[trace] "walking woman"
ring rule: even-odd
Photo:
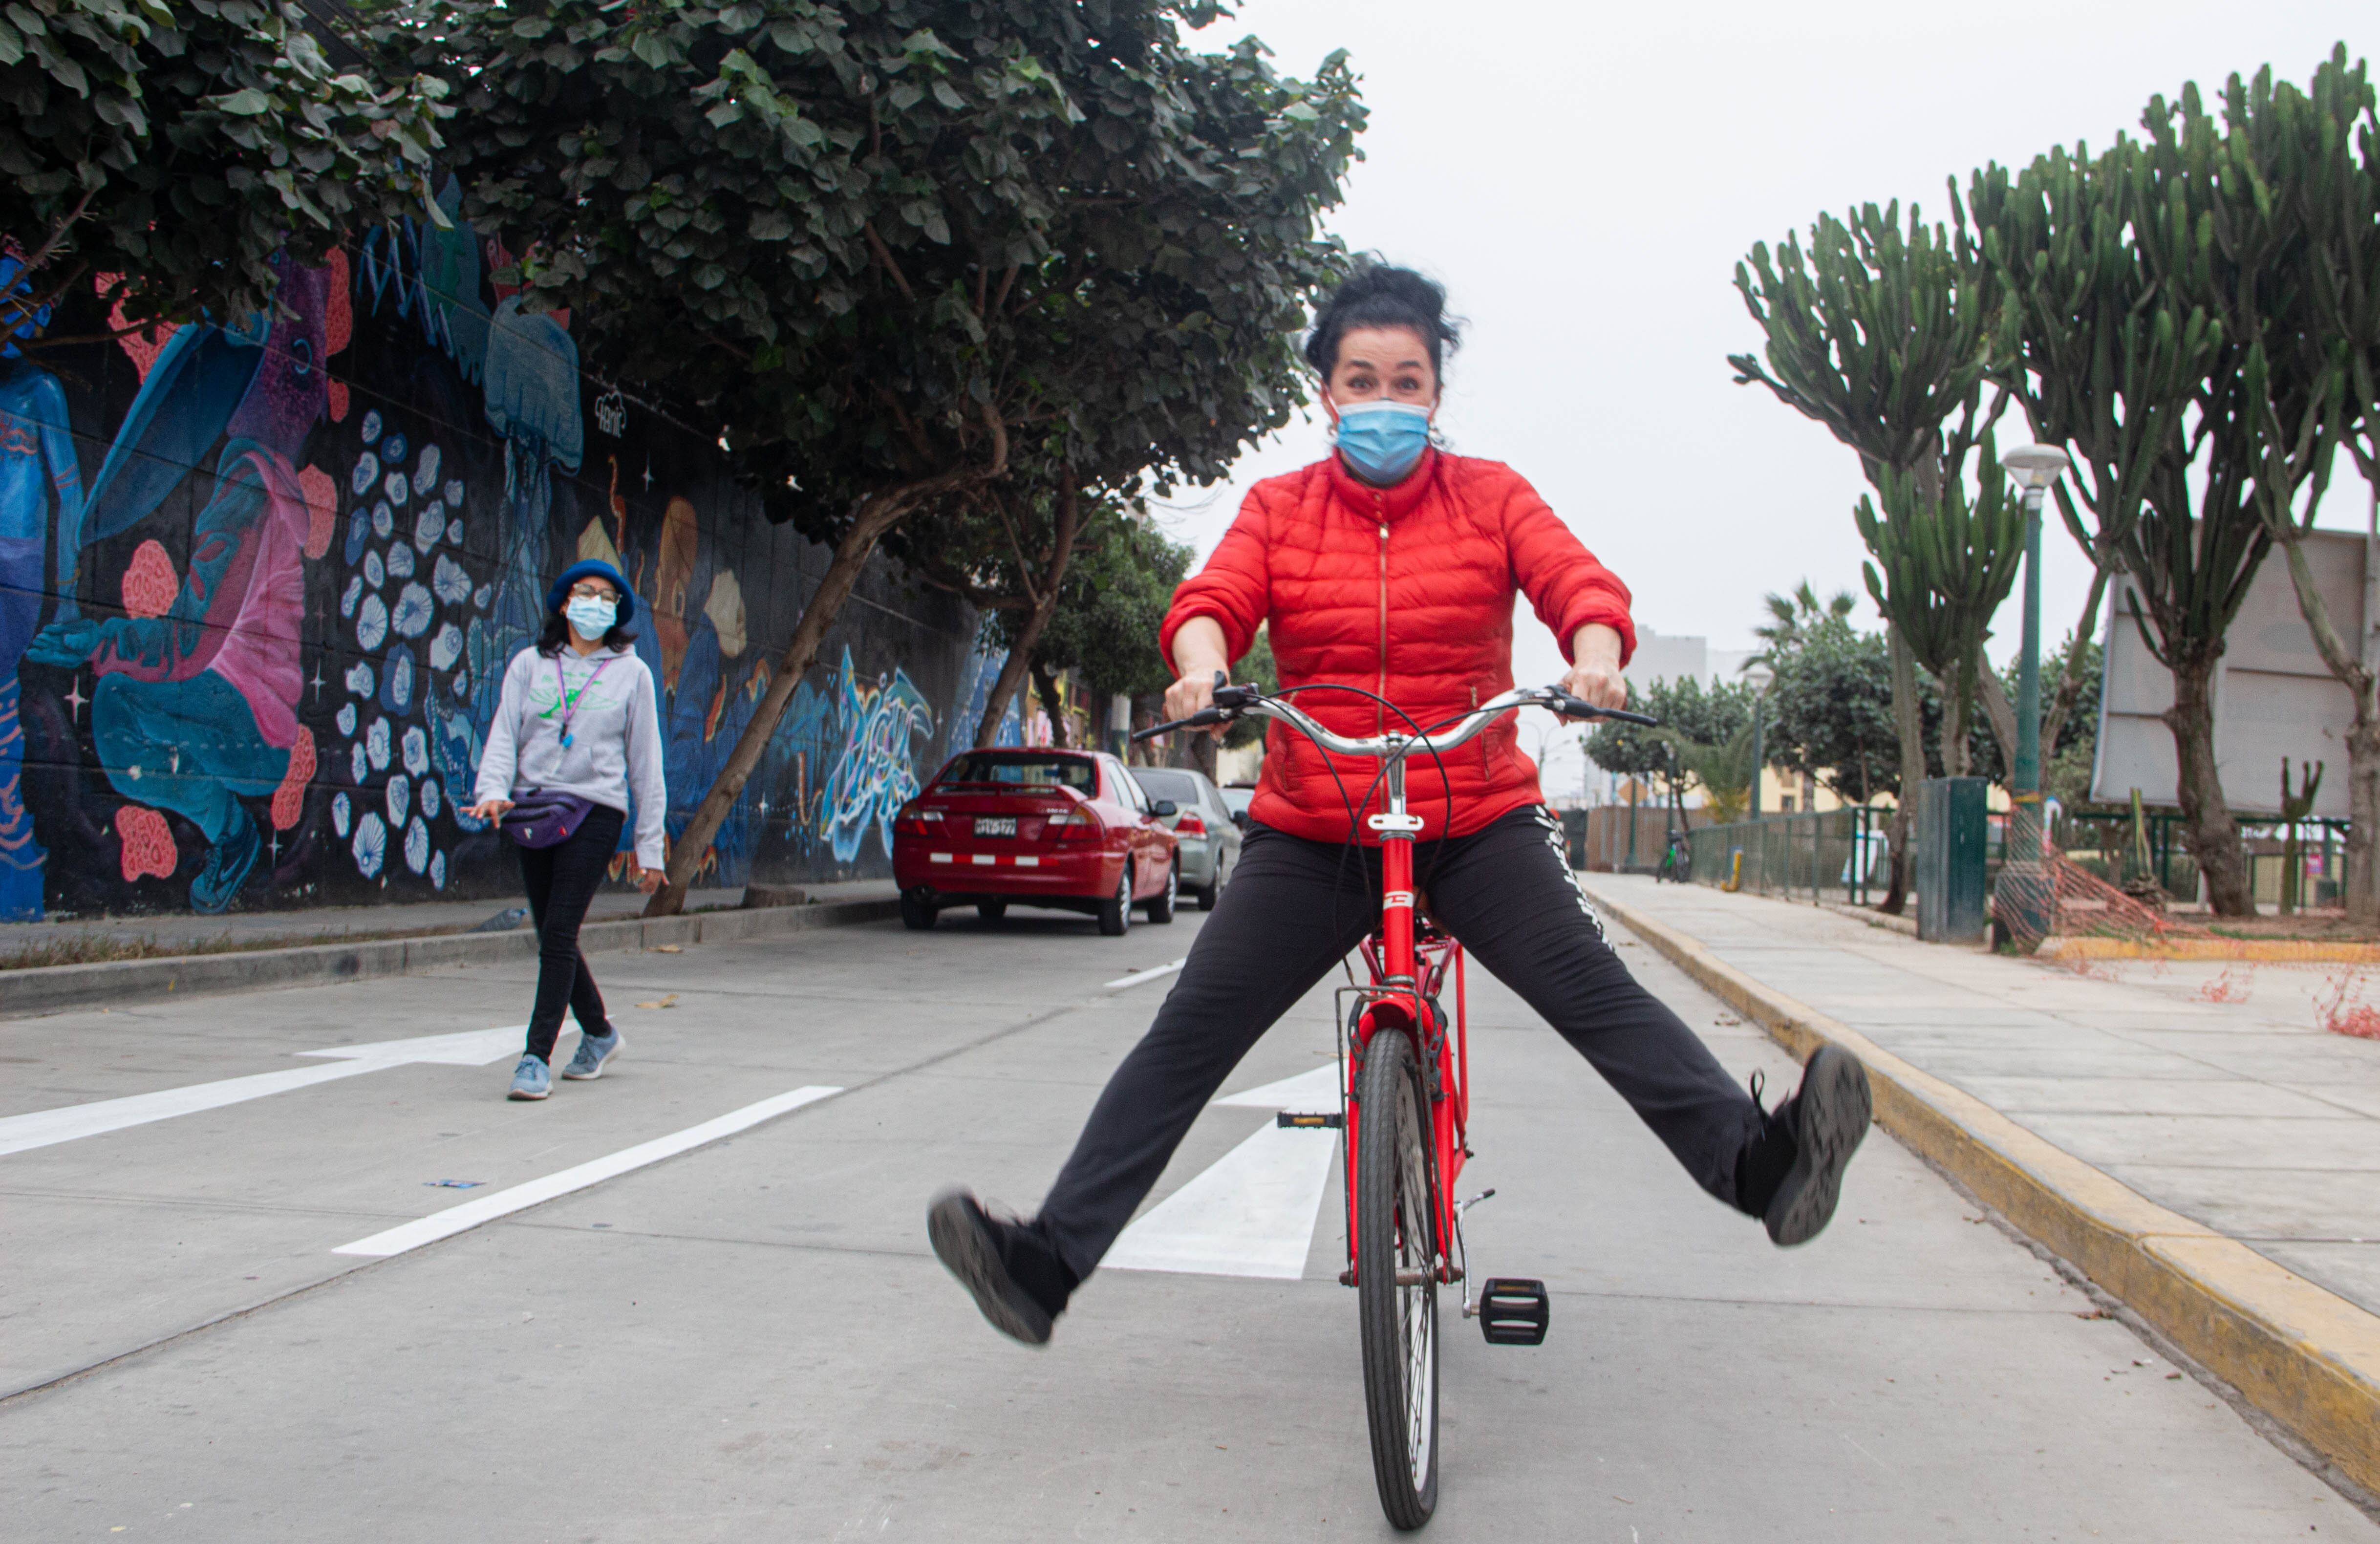
[[[565,1005],[580,1027],[580,1043],[563,1077],[597,1078],[622,1046],[577,942],[585,913],[614,855],[633,799],[637,826],[634,860],[639,890],[650,894],[662,879],[666,792],[654,686],[649,670],[631,648],[635,599],[621,573],[601,561],[583,561],[565,569],[550,589],[544,635],[511,660],[480,767],[472,816],[495,822],[519,846],[524,882],[540,942],[539,981],[523,1053],[508,1091],[511,1100],[544,1100],[552,1088],[551,1063]]]

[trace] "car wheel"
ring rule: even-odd
[[[1219,855],[1215,861],[1214,870],[1208,884],[1195,893],[1193,897],[1200,911],[1212,911],[1218,904],[1225,882],[1226,871],[1223,858]]]
[[[979,918],[985,923],[998,923],[1004,918],[1008,904],[1005,900],[989,900],[977,903],[977,911]]]
[[[1165,886],[1160,893],[1145,903],[1148,920],[1156,924],[1169,924],[1173,918],[1179,890],[1179,863],[1175,862],[1168,865]]]
[[[1101,934],[1108,936],[1122,936],[1129,930],[1131,920],[1133,876],[1130,864],[1126,862],[1122,870],[1117,890],[1101,906],[1098,915],[1099,929]]]
[[[939,911],[924,889],[911,889],[902,893],[899,901],[901,918],[905,927],[912,930],[930,930],[934,926]]]

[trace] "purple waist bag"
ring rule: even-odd
[[[543,848],[559,845],[571,837],[594,806],[592,800],[577,796],[528,788],[500,818],[499,826],[504,835],[525,848]]]

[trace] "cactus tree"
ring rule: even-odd
[[[1988,348],[1996,281],[1970,237],[1954,188],[1951,225],[1927,225],[1912,206],[1904,228],[1898,205],[1864,205],[1844,221],[1822,214],[1806,249],[1791,235],[1774,256],[1760,243],[1736,270],[1736,285],[1767,340],[1762,355],[1730,356],[1740,383],[1759,383],[1858,453],[1876,500],[1863,498],[1855,517],[1876,562],[1866,568],[1870,590],[1888,624],[1895,654],[1895,709],[1905,788],[1925,774],[1922,731],[1909,663],[1922,664],[1943,682],[1946,702],[1945,757],[1963,772],[1966,717],[1990,615],[2009,590],[2022,541],[2022,515],[2011,517],[1986,440],[2006,395],[1990,390]],[[1897,910],[1904,878],[1905,822],[1895,817],[1893,881],[1885,907]],[[1983,448],[1981,492],[1971,501],[1963,489],[1966,461]]]

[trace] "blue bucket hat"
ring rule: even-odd
[[[600,577],[612,584],[617,592],[615,625],[625,625],[633,618],[636,609],[635,595],[625,577],[613,565],[602,561],[590,559],[578,562],[565,569],[550,588],[547,599],[549,614],[560,614],[564,609],[571,589],[580,578]]]

